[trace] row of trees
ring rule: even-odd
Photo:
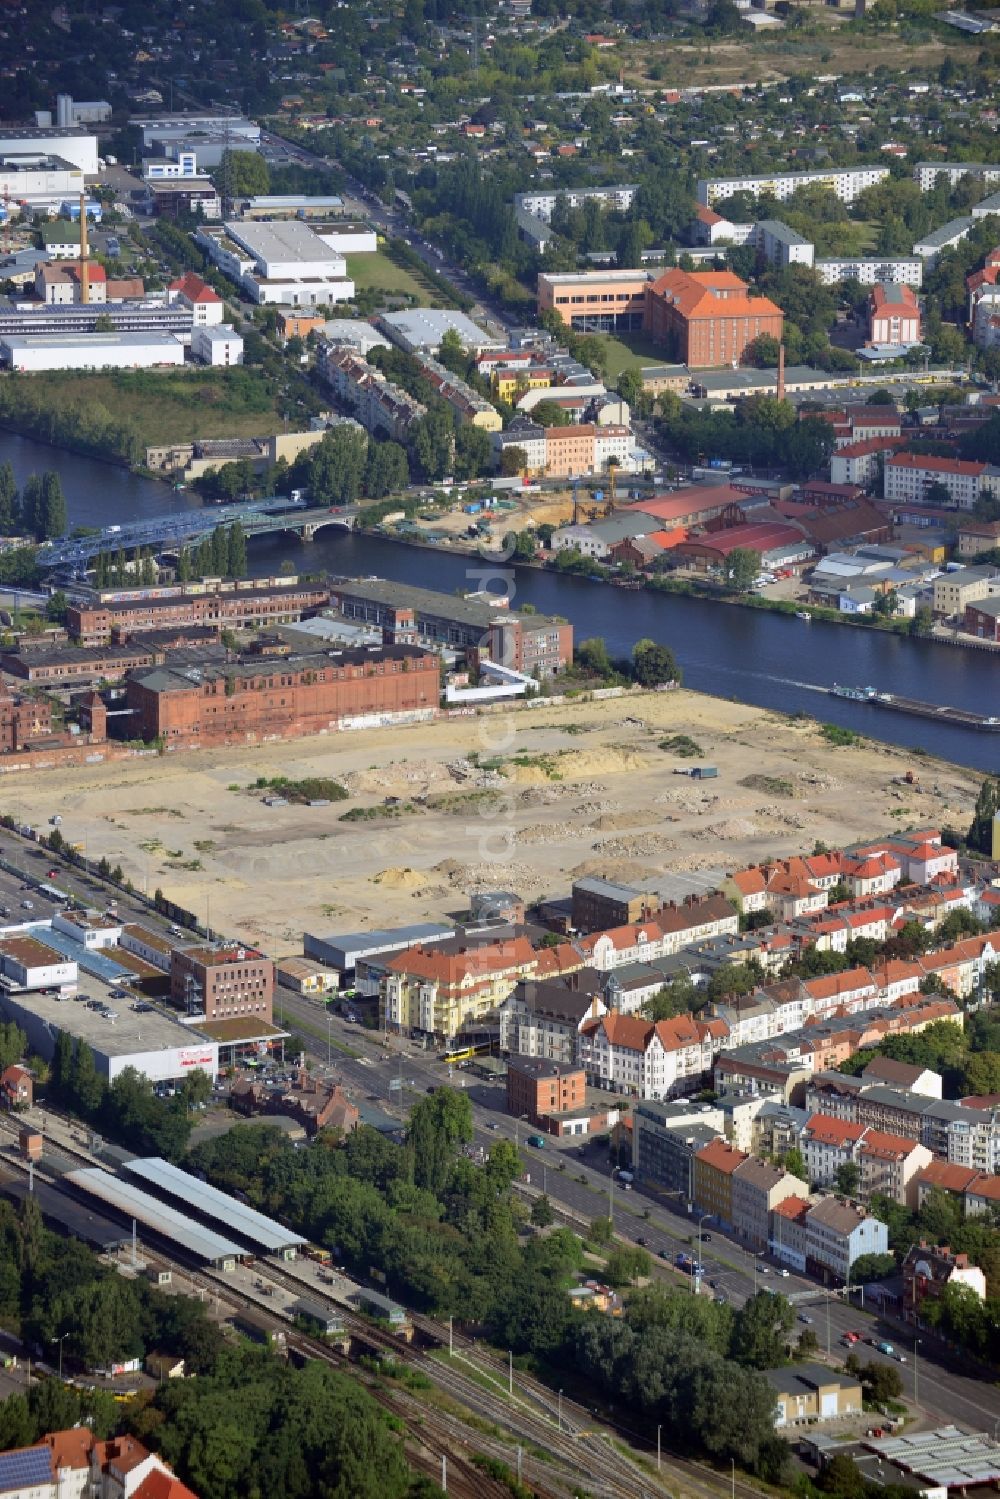
[[[94,586],[99,589],[124,587],[138,583],[144,586],[152,586],[157,582],[158,571],[153,553],[148,549],[137,548],[129,559],[122,547],[113,553],[99,553],[94,561]]]
[[[57,472],[47,471],[40,476],[33,474],[28,477],[19,494],[11,464],[5,461],[0,467],[0,535],[28,535],[39,541],[64,535],[67,529],[67,507],[60,480]]]
[[[176,573],[179,583],[209,577],[244,579],[247,573],[247,543],[245,530],[241,522],[235,521],[228,527],[216,527],[211,534],[204,536],[195,548],[182,548],[178,556]]]
[[[666,440],[685,462],[696,463],[712,457],[760,467],[776,467],[802,478],[823,468],[833,448],[833,431],[829,422],[816,415],[799,415],[792,403],[767,395],[752,395],[744,400],[732,411],[701,412],[684,406],[675,394],[668,392],[660,397],[658,426]]]
[[[611,659],[605,640],[601,637],[591,637],[580,642],[575,651],[575,665],[582,672],[609,682],[631,681],[648,688],[682,682],[682,671],[671,648],[648,638],[639,639],[633,647],[630,659]]]

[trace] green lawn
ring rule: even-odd
[[[430,288],[420,280],[408,269],[398,266],[381,251],[373,253],[360,253],[347,256],[347,274],[353,280],[358,291],[370,290],[411,295],[419,302],[425,303],[430,295]]]
[[[612,382],[627,368],[662,364],[668,362],[664,349],[656,345],[643,333],[633,333],[621,336],[606,334],[598,335],[606,351],[607,363],[607,379]]]

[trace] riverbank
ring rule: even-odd
[[[324,932],[447,917],[466,906],[471,889],[514,888],[528,900],[567,893],[573,880],[588,873],[629,880],[667,880],[677,896],[715,885],[728,868],[825,844],[842,844],[918,824],[967,826],[980,782],[976,773],[866,740],[851,748],[831,745],[818,724],[682,689],[601,700],[543,701],[532,710],[455,718],[362,733],[74,767],[0,786],[0,808],[33,825],[44,825],[54,805],[62,810],[64,836],[122,868],[139,889],[162,892],[215,928],[286,952],[300,951],[302,929]],[[256,781],[277,776],[335,778],[351,798],[325,807],[266,807]],[[680,733],[694,740],[701,759],[718,766],[719,779],[700,784],[674,772],[691,766],[661,746]],[[500,769],[479,769],[476,758],[501,761]],[[916,771],[917,785],[901,783],[905,771]]]

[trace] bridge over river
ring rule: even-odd
[[[97,555],[148,548],[158,555],[167,553],[176,554],[181,548],[196,545],[217,528],[240,522],[248,537],[282,532],[294,534],[309,542],[320,529],[330,526],[352,529],[358,513],[356,508],[308,508],[299,501],[278,496],[268,499],[192,509],[160,516],[150,520],[102,528],[90,535],[61,540],[44,545],[38,552],[38,564],[48,569],[84,569]]]

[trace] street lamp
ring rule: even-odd
[[[60,1382],[62,1381],[63,1359],[63,1343],[65,1339],[70,1333],[65,1332],[57,1338],[50,1339],[50,1344],[58,1344],[59,1349],[58,1368],[58,1375]]]
[[[914,1336],[914,1404],[919,1408],[919,1382],[918,1359],[918,1353],[920,1342],[919,1336]]]
[[[661,1439],[662,1425],[657,1425],[657,1472],[661,1472]]]
[[[515,1119],[515,1148],[519,1150],[519,1130],[520,1122],[527,1121],[529,1117],[526,1112]]]
[[[558,1392],[558,1429],[561,1434],[562,1420],[562,1400],[563,1390],[560,1388]]]
[[[609,1193],[609,1219],[613,1232],[614,1220],[614,1193],[615,1175],[623,1169],[619,1166],[611,1167]]]

